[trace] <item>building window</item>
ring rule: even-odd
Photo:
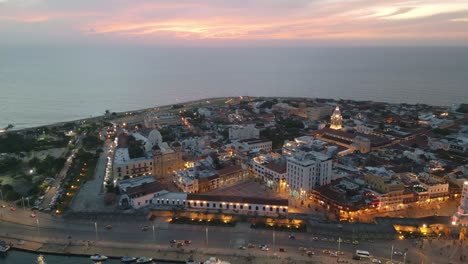
[[[240,209],[243,209],[243,205],[240,205]]]
[[[210,207],[210,204],[208,203],[207,202],[206,207]]]
[[[283,212],[286,212],[286,208],[283,208]]]
[[[233,205],[233,208],[236,209],[236,205]]]
[[[222,204],[220,202],[219,207],[220,208],[222,208]]]
[[[265,206],[263,206],[263,211],[265,211]]]
[[[272,211],[272,209],[274,208],[270,207],[270,211]]]
[[[249,204],[248,209],[251,210],[251,206]]]
[[[258,211],[259,207],[257,206],[256,205],[255,210]]]
[[[226,208],[229,209],[230,205],[228,204],[227,203]]]

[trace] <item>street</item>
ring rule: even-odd
[[[12,211],[6,207],[1,209],[0,236],[49,243],[59,243],[84,244],[88,241],[111,247],[124,244],[130,247],[138,245],[150,245],[162,249],[170,248],[169,240],[191,240],[192,244],[187,248],[201,250],[210,249],[219,252],[234,254],[251,254],[260,256],[265,255],[278,254],[286,256],[297,256],[301,254],[298,247],[304,247],[325,258],[331,258],[322,253],[323,249],[338,251],[338,243],[321,240],[315,241],[310,233],[297,233],[294,240],[289,239],[289,232],[276,232],[268,230],[260,230],[250,229],[249,223],[239,223],[234,227],[208,227],[203,226],[170,224],[161,217],[152,222],[140,219],[111,217],[105,220],[95,221],[80,219],[66,219],[42,213],[33,218],[29,215],[31,211],[19,209]],[[406,240],[380,240],[378,241],[362,241],[357,245],[346,243],[340,243],[340,249],[346,253],[341,258],[350,260],[356,249],[367,250],[375,257],[379,259],[389,259],[392,245],[397,249],[402,250],[408,249],[407,259],[413,263],[429,258],[436,264],[437,252],[429,247],[425,246],[431,252],[421,250],[419,244]],[[239,250],[239,246],[245,246],[250,243],[257,245],[264,244],[268,245],[270,251],[263,251],[256,249]],[[401,256],[393,256],[394,260],[402,261]],[[150,228],[142,232],[141,227],[146,225]],[[457,256],[455,252],[452,257],[455,264]],[[105,229],[106,225],[112,225],[112,230]],[[278,252],[280,247],[286,252]],[[446,255],[441,258],[446,260]],[[153,225],[155,226],[153,234]],[[443,261],[438,263],[447,263]]]

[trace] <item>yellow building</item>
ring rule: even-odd
[[[342,128],[342,118],[340,110],[338,106],[337,105],[331,117],[331,121],[330,128],[336,130],[338,130]]]
[[[176,142],[170,146],[165,142],[160,144],[153,147],[153,154],[154,158],[153,175],[156,176],[167,176],[171,175],[176,170],[184,169],[183,153],[181,149],[180,143]]]

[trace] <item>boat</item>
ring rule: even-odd
[[[153,263],[153,259],[151,258],[143,257],[139,257],[136,261],[136,263],[140,264]]]
[[[223,261],[221,260],[216,257],[210,257],[206,262],[205,260],[204,264],[230,264],[229,262]]]
[[[121,262],[124,263],[131,263],[135,262],[137,258],[136,257],[128,256],[124,256],[121,258]]]
[[[5,241],[1,240],[0,241],[0,253],[4,254],[8,252],[10,249],[10,247]]]
[[[94,255],[89,258],[93,261],[104,261],[108,259],[108,257],[103,255],[97,254]]]
[[[45,259],[43,255],[38,255],[36,262],[38,264],[46,264]]]

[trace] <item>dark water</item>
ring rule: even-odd
[[[0,264],[36,264],[37,256],[39,255],[35,254],[21,251],[10,250],[6,256],[0,256]],[[94,264],[88,257],[70,257],[50,255],[44,255],[47,264]],[[113,264],[122,263],[118,260],[108,260],[102,263],[109,264]],[[166,264],[169,262],[157,262],[157,264]]]
[[[191,48],[184,47],[172,48],[144,47],[18,47],[2,46],[0,50],[0,128],[10,123],[19,128],[75,119],[104,113],[107,108],[113,111],[124,111],[208,97],[248,95],[255,96],[294,96],[332,98],[449,105],[468,101],[468,48],[439,47],[409,48],[398,47],[350,48]]]

